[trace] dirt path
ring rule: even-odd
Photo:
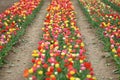
[[[95,31],[95,29],[92,29],[89,23],[88,23],[86,18],[84,14],[83,14],[81,9],[80,8],[79,4],[77,0],[72,0],[73,4],[75,8],[75,11],[78,13],[76,14],[77,20],[78,26],[79,26],[81,30],[80,31],[84,39],[84,43],[85,42],[88,55],[87,55],[90,62],[91,62],[94,69],[94,71],[98,80],[118,80],[118,75],[115,75],[113,72],[114,69],[115,71],[115,67],[114,64],[112,60],[108,58],[108,59],[103,57],[106,55],[107,55],[109,54],[105,52],[102,50],[102,46],[103,47],[95,34],[96,34]],[[110,64],[107,64],[108,63]],[[108,65],[110,66],[107,66]]]
[[[42,35],[41,27],[43,26],[43,22],[46,14],[46,8],[48,7],[49,1],[50,0],[46,0],[45,2],[44,0],[44,5],[42,7],[40,11],[36,17],[36,18],[31,25],[27,28],[26,33],[20,40],[20,41],[15,47],[14,46],[12,50],[6,58],[7,58],[8,62],[8,64],[4,65],[2,69],[0,69],[0,80],[24,80],[23,76],[23,72],[25,68],[29,68],[31,66],[30,62],[31,63],[32,56],[31,55],[33,50],[38,48],[36,47],[38,46],[37,44],[40,39],[41,33]]]

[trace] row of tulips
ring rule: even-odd
[[[120,1],[118,0],[102,0],[104,3],[112,7],[112,8],[120,13]]]
[[[30,68],[25,70],[24,73],[24,77],[28,79],[29,80],[95,80],[97,79],[93,76],[94,74],[92,66],[91,68],[91,63],[87,61],[85,54],[86,50],[85,49],[84,44],[81,38],[81,33],[80,35],[79,29],[76,24],[74,8],[70,0],[52,0],[52,1],[48,8],[47,7],[48,14],[47,12],[46,18],[44,22],[44,26],[42,29],[44,33],[43,34],[42,38],[38,43],[38,48],[37,50],[33,50],[32,54],[33,58],[32,60],[33,66]]]
[[[93,0],[95,1],[89,0],[79,0],[80,4],[81,7],[87,16],[89,20],[93,25],[94,26],[98,29],[98,33],[99,32],[102,39],[104,43],[105,47],[109,52],[110,50],[111,55],[114,59],[118,66],[118,73],[120,70],[120,15],[109,6],[105,4],[99,0]]]
[[[107,0],[110,2],[118,6],[120,6],[120,1],[118,0]]]
[[[13,5],[9,8],[0,14],[0,66],[2,66],[4,59],[3,59],[7,53],[11,48],[17,41],[21,35],[23,35],[28,24],[30,24],[38,11],[39,11],[41,4],[40,4],[42,0],[30,0],[32,1],[26,0],[21,0],[18,2],[14,3],[14,5]]]

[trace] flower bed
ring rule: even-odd
[[[112,8],[120,13],[120,1],[118,0],[102,0],[104,3],[112,7]]]
[[[114,4],[118,6],[120,6],[120,1],[118,0],[107,0]]]
[[[105,48],[108,51],[110,51],[112,57],[113,57],[117,64],[118,68],[118,72],[120,72],[120,15],[109,6],[104,4],[104,3],[99,0],[93,0],[95,1],[87,0],[78,0],[80,3],[80,5],[87,17],[90,23],[91,22],[93,25],[94,26],[99,30],[97,31],[100,35],[102,40],[103,40]]]
[[[25,0],[21,0],[18,2],[14,3],[14,5],[9,8],[2,13],[0,15],[0,66],[2,66],[4,61],[4,59],[3,59],[7,54],[7,53],[18,40],[20,36],[24,34],[26,28],[32,21],[36,14],[39,10],[41,6],[42,2],[42,0],[30,0],[32,1]]]
[[[85,49],[84,44],[81,38],[81,35],[79,29],[76,24],[74,8],[71,3],[70,0],[59,0],[61,1],[56,0],[52,0],[52,1],[48,8],[47,7],[48,12],[46,16],[46,18],[44,22],[44,26],[42,29],[44,33],[43,34],[42,38],[38,43],[38,48],[37,50],[33,50],[32,55],[33,57],[32,61],[33,65],[30,69],[26,69],[24,72],[24,77],[28,79],[29,80],[95,80],[97,79],[93,76],[94,74],[92,66],[91,68],[91,63],[87,61],[85,54],[86,50]]]

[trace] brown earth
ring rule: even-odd
[[[14,4],[12,3],[14,3],[20,0],[0,0],[0,13],[4,11],[8,8]]]

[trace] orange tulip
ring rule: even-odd
[[[26,78],[27,78],[29,74],[28,69],[25,69],[24,72],[23,76]]]

